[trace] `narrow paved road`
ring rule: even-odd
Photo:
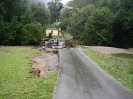
[[[93,62],[85,55],[83,54],[81,50],[77,49],[61,49],[59,52],[60,61],[59,72],[58,80],[54,91],[53,98],[54,99],[133,99],[133,93],[131,92],[119,83],[112,77],[110,76],[105,72],[98,66]]]

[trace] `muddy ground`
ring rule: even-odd
[[[50,72],[57,71],[58,69],[59,62],[58,58],[58,54],[56,54],[52,52],[41,51],[41,55],[39,56],[34,56],[30,57],[31,61],[32,61],[32,65],[30,69],[29,68],[29,72],[34,74],[38,76],[39,77],[41,77],[45,75]]]
[[[84,46],[85,48],[89,48],[89,49],[97,51],[104,54],[115,54],[122,53],[133,54],[133,52],[130,52],[125,49],[119,48],[110,47],[96,46]]]

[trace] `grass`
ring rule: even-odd
[[[30,61],[28,57],[32,55],[39,55],[39,51],[34,49],[31,49],[31,47],[3,47],[1,48],[0,49],[0,99],[51,99],[57,75],[57,72],[50,73],[43,77],[37,77],[32,74],[29,73]]]
[[[128,50],[126,51],[133,52],[133,48],[128,48],[130,49],[126,49]]]
[[[88,56],[96,63],[108,73],[111,75],[117,80],[132,91],[133,93],[133,56],[128,55],[128,58],[127,55],[110,55],[102,54],[98,52],[88,49],[86,49],[82,48],[84,53]]]

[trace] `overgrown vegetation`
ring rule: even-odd
[[[133,93],[133,55],[131,54],[122,54],[110,55],[102,54],[98,52],[88,49],[83,49],[83,52],[87,55],[102,68],[107,72],[110,74],[116,79],[120,82],[125,86],[131,90]]]
[[[28,57],[32,55],[39,55],[39,51],[34,49],[31,49],[31,47],[1,47],[0,50],[0,99],[51,99],[55,83],[56,82],[57,72],[50,73],[43,77],[40,77],[40,78],[29,73],[30,63],[30,61]]]

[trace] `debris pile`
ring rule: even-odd
[[[71,47],[75,48],[76,46],[76,44],[81,44],[81,42],[73,38],[72,39],[66,40],[65,41],[65,47]]]

